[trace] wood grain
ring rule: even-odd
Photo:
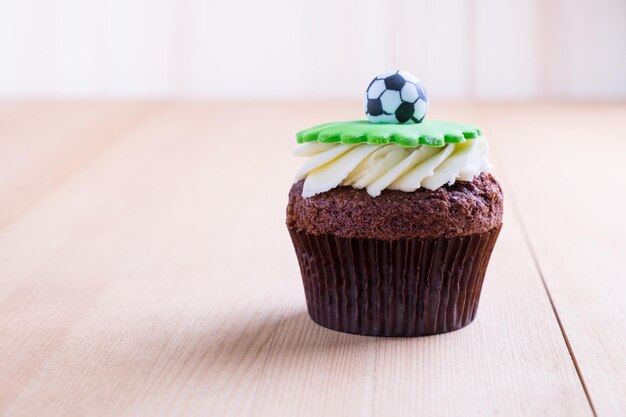
[[[47,191],[85,164],[127,129],[144,118],[149,113],[153,113],[158,106],[154,104],[94,104],[87,106],[83,103],[70,103],[52,106],[40,103],[22,103],[11,113],[7,105],[0,107],[0,135],[7,139],[0,141],[0,156],[2,156],[0,167],[0,229],[36,200],[45,196]]]
[[[621,263],[626,245],[626,200],[622,191],[626,188],[626,178],[622,173],[626,159],[626,132],[624,126],[626,106],[597,105],[546,105],[533,107],[505,106],[491,111],[486,127],[496,138],[507,137],[506,146],[497,148],[507,175],[513,185],[513,195],[518,217],[523,219],[528,240],[565,332],[571,349],[598,415],[603,416],[626,416],[626,273]]]
[[[0,230],[0,416],[142,416],[146,415],[299,416],[427,415],[432,416],[593,416],[581,376],[598,415],[619,415],[624,402],[618,391],[624,375],[618,361],[624,345],[618,262],[609,257],[623,244],[622,236],[599,219],[588,219],[584,212],[592,209],[590,196],[579,196],[584,213],[574,206],[555,226],[548,211],[531,205],[534,179],[523,152],[522,139],[524,113],[556,130],[536,109],[526,107],[446,105],[432,108],[433,117],[477,120],[491,133],[495,171],[506,187],[505,225],[488,270],[477,320],[467,328],[447,335],[413,339],[387,339],[353,336],[322,329],[308,320],[296,261],[284,224],[286,194],[299,161],[290,156],[293,134],[299,128],[330,119],[358,117],[356,108],[341,104],[289,103],[182,103],[165,105],[65,104],[28,104],[0,110],[0,142],[0,161],[18,158],[13,177],[3,170],[0,199],[17,201]],[[606,168],[582,150],[565,153],[570,159],[556,159],[564,150],[555,141],[537,163],[552,163],[564,169],[587,161],[600,183],[618,168]],[[562,122],[589,109],[555,106],[544,110],[556,114],[559,130],[577,129],[581,126]],[[605,270],[593,277],[609,285],[613,295],[586,288],[587,269],[602,260]],[[588,245],[567,237],[563,222],[576,220],[591,241]],[[590,113],[613,128],[625,108],[605,105],[605,112]],[[574,196],[575,187],[568,185],[545,202],[556,207]],[[614,207],[602,209],[605,219],[615,215],[624,203],[611,196]],[[50,150],[47,157],[32,153],[25,140]],[[277,114],[290,114],[289,119],[267,124]],[[49,170],[55,174],[53,183],[40,180]],[[605,256],[599,253],[608,242],[613,245]],[[36,114],[42,123],[24,123]],[[548,247],[558,227],[562,235]],[[579,258],[564,267],[573,252]],[[581,255],[595,247],[590,258]],[[570,339],[571,354],[563,334]]]

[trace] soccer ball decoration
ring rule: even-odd
[[[366,91],[366,115],[371,123],[404,123],[409,122],[420,123],[424,119],[428,104],[427,94],[421,81],[413,75],[405,71],[397,70],[379,75],[372,80]]]

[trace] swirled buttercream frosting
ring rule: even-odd
[[[296,175],[296,181],[305,179],[302,193],[303,197],[311,197],[339,186],[347,186],[366,190],[369,195],[376,197],[385,189],[398,190],[412,192],[422,187],[434,190],[446,184],[450,185],[458,181],[469,181],[490,167],[486,159],[489,144],[484,136],[464,139],[462,134],[458,140],[448,141],[442,146],[421,145],[409,147],[390,142],[375,144],[370,141],[363,143],[332,143],[310,142],[302,144],[295,150],[294,155],[308,158]]]

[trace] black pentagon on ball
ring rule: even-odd
[[[385,78],[385,85],[387,89],[396,91],[400,91],[404,85],[405,85],[406,81],[402,76],[396,73],[396,74],[389,76]]]
[[[383,114],[383,109],[381,101],[379,98],[375,98],[377,99],[368,99],[367,104],[367,113],[373,116],[378,116]]]
[[[415,111],[414,104],[406,102],[402,102],[398,107],[395,112],[395,117],[400,123],[404,123],[408,121],[412,118]]]

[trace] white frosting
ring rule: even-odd
[[[378,145],[364,144],[351,145],[339,144],[324,144],[313,142],[301,145],[294,151],[295,156],[309,157],[296,176],[296,181],[305,179],[302,195],[307,198],[326,191],[341,185],[360,189],[365,188],[371,196],[376,197],[385,189],[390,189],[411,192],[421,187],[434,190],[446,184],[452,184],[456,181],[470,181],[476,176],[490,168],[486,158],[488,143],[483,136],[458,144],[448,144],[442,147],[419,146],[415,147],[403,147],[393,144]]]

